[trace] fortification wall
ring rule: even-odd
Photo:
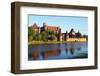
[[[88,40],[85,38],[68,38],[67,41],[69,42],[73,42],[75,41],[84,42]]]

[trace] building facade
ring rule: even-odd
[[[40,27],[35,23],[34,22],[33,26],[32,26],[35,32],[40,33],[44,31],[48,31],[49,30],[54,32],[56,37],[56,40],[59,41],[87,41],[88,39],[87,35],[83,35],[82,37],[82,34],[78,31],[79,32],[74,32],[76,31],[72,28],[69,32],[69,34],[67,31],[64,33],[61,32],[61,28],[60,27],[52,26],[48,25],[47,23],[43,23],[43,25],[44,26]],[[49,41],[49,37],[52,37],[49,35],[48,39]]]
[[[36,33],[40,33],[41,30],[39,26],[38,28],[38,26],[35,22],[32,27]]]

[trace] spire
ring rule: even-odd
[[[79,30],[78,31],[76,34],[76,37],[79,38],[82,36]]]
[[[77,33],[80,33],[79,29]]]
[[[71,33],[75,32],[73,28],[70,30],[70,34]]]
[[[43,22],[43,26],[47,26],[47,23]]]
[[[66,34],[68,34],[68,31],[66,31]]]

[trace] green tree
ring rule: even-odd
[[[43,41],[47,41],[47,39],[48,35],[46,31],[42,31],[44,32],[41,32],[41,38]]]
[[[47,32],[47,36],[49,36],[49,39],[52,40],[56,40],[56,35],[54,31],[49,30],[45,31]]]
[[[54,35],[50,36],[52,37],[52,40],[56,40],[56,36]]]
[[[35,36],[35,40],[38,41],[42,40],[41,34],[37,33]]]
[[[35,32],[32,27],[28,27],[28,41],[32,41],[33,40],[35,36]]]
[[[46,30],[46,33],[49,35],[55,35],[55,32],[50,30]]]

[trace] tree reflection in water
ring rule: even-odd
[[[75,48],[74,47],[70,47],[69,50],[72,55],[74,54],[75,50]]]
[[[68,48],[65,49],[67,55],[68,52]]]
[[[74,43],[71,43],[70,47],[68,47],[67,43],[66,46],[67,48],[65,50],[67,55],[68,51],[69,51],[71,55],[72,53],[72,56],[75,52],[76,51],[80,51],[81,49],[80,43],[77,47],[76,47]]]
[[[59,56],[61,53],[61,50],[59,49],[55,50],[43,51],[41,52],[37,50],[38,51],[33,51],[32,54],[32,59],[35,60],[39,60],[37,59],[41,56],[43,60],[49,59],[47,58],[50,57]],[[65,48],[67,49],[63,50],[62,51],[66,51],[66,55],[68,52],[71,52],[69,53],[73,55],[75,51],[75,47],[73,46],[69,47],[71,48]],[[78,47],[77,50],[80,50],[81,48],[82,47]]]
[[[81,47],[78,47],[77,50],[80,51],[81,49]]]
[[[38,56],[39,58],[39,53],[41,52],[37,51],[33,51],[32,54],[32,58],[33,60],[37,60]]]
[[[80,43],[75,44],[77,43],[68,43],[70,44],[65,43],[63,44],[55,44],[57,45],[52,44],[46,45],[47,44],[43,45],[35,45],[33,49],[29,54],[28,56],[29,60],[46,60],[53,59],[57,59],[64,58],[62,59],[75,58],[73,57],[79,53],[82,53],[83,47],[82,49],[82,45],[80,45]]]
[[[59,56],[61,52],[61,50],[57,49],[58,50],[53,50],[41,52],[41,54],[44,60],[47,59],[49,58],[47,57]]]
[[[55,50],[45,51],[40,52],[38,51],[33,51],[32,54],[32,58],[33,60],[37,60],[41,55],[42,57],[44,60],[49,58],[47,57],[58,56],[59,56],[61,52],[61,50],[59,49]]]

